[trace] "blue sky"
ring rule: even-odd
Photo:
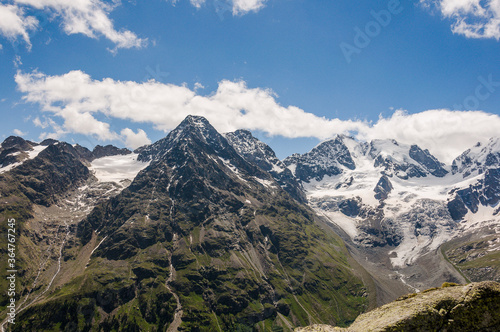
[[[500,2],[496,0],[381,1],[269,0],[163,0],[133,1],[73,0],[1,0],[0,5],[0,103],[2,139],[14,133],[35,141],[51,137],[92,147],[101,144],[135,147],[161,138],[189,113],[204,115],[222,132],[246,127],[273,148],[281,158],[296,152],[306,152],[320,141],[341,133],[353,135],[360,139],[394,138],[405,143],[417,143],[446,161],[478,141],[497,135],[500,128],[500,26]]]

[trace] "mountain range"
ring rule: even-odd
[[[17,220],[17,323],[13,325],[2,322],[2,328],[14,331],[178,331],[291,331],[295,327],[316,324],[347,326],[361,313],[387,303],[409,292],[417,292],[449,282],[463,283],[488,280],[500,281],[500,206],[500,138],[493,138],[486,144],[476,144],[447,165],[416,145],[405,145],[392,140],[359,141],[342,134],[320,144],[309,152],[279,160],[272,149],[244,129],[220,135],[204,117],[189,116],[163,139],[134,151],[108,146],[97,146],[91,151],[84,147],[54,140],[37,143],[14,137],[7,138],[0,147],[0,209],[3,239],[7,237],[7,219]],[[7,250],[1,247],[2,264],[6,265]],[[0,308],[5,313],[8,301],[3,299]],[[6,278],[1,278],[0,287],[6,287]]]

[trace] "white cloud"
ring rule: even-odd
[[[245,14],[252,11],[256,12],[263,8],[265,5],[266,0],[232,0],[233,4],[233,15],[244,14]]]
[[[17,55],[14,57],[13,64],[15,68],[19,68],[22,64],[22,60],[20,56],[18,55]]]
[[[47,121],[42,122],[39,117],[37,117],[32,121],[33,123],[36,127],[40,127],[44,129],[48,127],[49,125]]]
[[[27,133],[23,132],[22,131],[18,129],[14,129],[13,131],[14,135],[18,136],[22,136],[20,137],[27,135]]]
[[[244,15],[250,12],[257,12],[263,8],[264,8],[266,0],[209,0],[212,1],[216,11],[223,13],[223,12],[231,10],[234,16],[239,15]],[[207,2],[206,0],[189,0],[194,7],[199,8]],[[179,0],[166,0],[171,2],[175,6]]]
[[[199,8],[207,1],[205,0],[190,0],[191,3],[194,7]]]
[[[151,143],[150,139],[148,138],[146,133],[141,129],[139,129],[137,133],[134,133],[134,131],[128,128],[126,128],[121,131],[121,135],[124,137],[125,143],[126,146],[132,149],[135,149],[141,146],[146,145]]]
[[[500,0],[419,0],[425,5],[435,4],[444,17],[454,20],[452,27],[452,32],[463,35],[469,38],[489,38],[500,39]]]
[[[416,144],[423,148],[427,149],[443,162],[450,162],[456,157],[477,142],[485,142],[492,137],[499,136],[500,119],[498,115],[477,111],[430,110],[414,114],[409,114],[398,109],[390,118],[380,118],[377,123],[358,133],[358,138],[368,140],[376,138],[396,139],[399,143]]]
[[[31,16],[25,16],[23,10],[14,5],[8,5],[0,4],[0,34],[7,38],[11,40],[15,40],[19,37],[23,39],[26,43],[29,49],[31,48],[31,44],[28,31],[31,30],[36,29],[38,24],[38,20]]]
[[[83,34],[92,38],[96,38],[100,35],[104,36],[116,45],[116,48],[139,48],[145,45],[146,40],[138,38],[133,32],[126,30],[117,31],[114,27],[112,20],[108,17],[109,12],[115,8],[111,5],[99,0],[13,0],[19,5],[30,6],[40,10],[51,10],[61,17],[63,21],[62,27],[66,34]],[[113,4],[118,4],[114,0]]]
[[[205,116],[221,133],[242,128],[262,131],[272,135],[278,135],[291,138],[302,137],[315,137],[319,139],[326,139],[337,134],[351,134],[360,139],[392,138],[406,144],[415,144],[428,149],[440,159],[447,162],[477,142],[499,135],[500,117],[479,111],[467,112],[444,110],[432,110],[410,115],[398,110],[389,118],[381,118],[374,124],[363,121],[342,120],[319,117],[294,106],[284,107],[277,102],[277,97],[270,89],[250,88],[243,82],[221,81],[216,91],[209,95],[201,95],[184,85],[180,86],[152,81],[146,82],[118,81],[108,78],[99,81],[80,71],[73,71],[61,76],[49,76],[38,72],[17,74],[15,78],[19,89],[23,93],[26,101],[40,104],[45,112],[65,120],[59,132],[71,132],[92,135],[102,140],[122,139],[130,146],[141,145],[148,141],[146,134],[140,130],[136,133],[129,129],[124,129],[118,134],[110,130],[110,124],[96,120],[95,116],[105,117],[111,121],[115,119],[128,120],[135,123],[147,123],[166,132],[174,128],[189,114]],[[40,126],[41,121],[35,119]]]
[[[264,130],[272,135],[282,135],[288,137],[312,136],[323,138],[330,137],[332,132],[346,132],[359,129],[366,125],[360,122],[333,120],[318,117],[294,106],[284,107],[278,104],[272,91],[267,89],[248,88],[244,82],[221,81],[216,92],[208,96],[199,95],[184,85],[180,86],[151,81],[141,83],[128,81],[117,81],[107,78],[100,81],[91,79],[89,75],[80,71],[73,71],[61,76],[50,76],[36,72],[25,74],[19,72],[15,77],[19,90],[24,93],[26,101],[41,104],[44,110],[66,120],[65,127],[73,132],[88,131],[103,139],[111,139],[114,135],[104,123],[99,124],[93,115],[100,113],[107,117],[128,120],[138,123],[152,123],[158,130],[168,131],[174,128],[189,114],[206,116],[217,129],[223,132],[243,128]],[[89,126],[79,125],[83,121],[88,121]]]
[[[54,130],[53,131],[52,133],[47,132],[43,132],[39,135],[39,139],[42,140],[49,138],[55,139],[59,139],[63,137],[67,134],[68,134],[68,131],[58,124],[52,119],[48,118],[42,126],[43,129],[50,127]]]
[[[196,82],[194,86],[194,91],[196,91],[200,89],[204,89],[205,88],[201,83],[197,82]]]

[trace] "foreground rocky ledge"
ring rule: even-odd
[[[315,325],[303,328],[297,328],[294,332],[319,332],[342,331],[346,332],[387,331],[451,331],[455,332],[466,331],[500,331],[500,284],[492,281],[486,281],[477,283],[472,283],[465,286],[445,283],[442,288],[431,289],[417,294],[410,294],[402,297],[391,303],[385,305],[367,313],[360,315],[349,328],[342,328],[325,325]]]

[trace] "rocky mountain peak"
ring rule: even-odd
[[[54,139],[49,138],[44,140],[40,143],[40,145],[45,146],[47,146],[58,143],[58,141]]]
[[[29,153],[39,144],[25,140],[23,138],[16,136],[10,136],[3,141],[0,147],[0,167],[5,167],[11,165],[17,164],[29,158]]]
[[[300,181],[308,182],[312,179],[320,181],[326,176],[334,176],[342,173],[344,169],[354,170],[356,166],[349,150],[344,141],[347,137],[342,135],[338,135],[332,139],[321,143],[306,154],[301,155],[295,154],[285,159],[283,162],[294,174]]]
[[[427,150],[422,150],[418,145],[408,145],[399,143],[395,140],[391,139],[377,139],[370,142],[370,146],[368,154],[374,161],[374,167],[383,168],[383,173],[390,176],[394,175],[402,179],[426,177],[431,174],[437,177],[444,177],[448,172],[444,167],[444,165]]]
[[[224,137],[203,117],[189,115],[173,130],[164,138],[151,145],[141,148],[139,152],[138,160],[143,161],[156,160],[160,159],[168,153],[175,145],[182,144],[184,145],[196,142],[218,153],[226,149],[229,145]]]
[[[5,139],[1,145],[2,150],[3,149],[10,149],[15,148],[21,151],[31,150],[33,145],[38,145],[35,143],[27,141],[20,137],[16,136],[9,136],[9,137]]]
[[[305,196],[300,185],[295,178],[290,170],[286,167],[284,163],[277,158],[274,151],[270,147],[253,136],[249,130],[238,130],[237,131],[225,134],[224,136],[237,152],[241,156],[247,161],[257,166],[272,175],[273,177],[283,189],[289,193],[292,197],[301,202],[305,202]]]
[[[254,137],[250,131],[244,130],[239,130],[223,135],[242,157],[254,163],[265,171],[278,170],[283,171],[285,167],[277,157],[272,149],[266,144]]]
[[[109,156],[122,155],[127,155],[132,153],[133,152],[125,148],[118,148],[112,145],[100,146],[102,145],[98,145],[93,149],[92,153],[92,157],[95,159]]]
[[[454,160],[452,164],[452,174],[462,173],[464,178],[476,174],[482,174],[487,169],[493,167],[497,167],[500,162],[500,136],[489,140],[487,144],[478,143],[473,147],[467,150]]]

